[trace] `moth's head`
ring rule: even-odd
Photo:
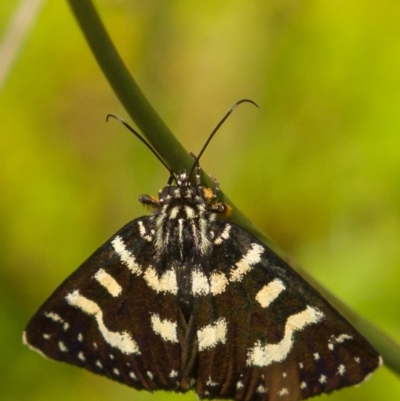
[[[192,184],[189,175],[185,170],[173,176],[173,183],[169,182],[166,186],[161,189],[158,194],[158,199],[154,197],[146,195],[140,196],[139,201],[144,204],[152,207],[157,210],[165,206],[171,208],[183,206],[187,205],[193,207],[199,206],[202,210],[222,215],[227,218],[232,212],[232,208],[228,205],[219,201],[218,198],[219,187],[216,181],[214,190],[210,188],[203,187],[200,180],[200,171],[196,171],[196,184]]]
[[[186,201],[189,203],[207,203],[207,202],[203,188],[200,182],[199,176],[197,176],[197,181],[195,185],[191,183],[190,175],[186,171],[182,171],[173,176],[172,183],[170,182],[163,188],[159,192],[159,200],[160,204],[179,203],[185,203]]]

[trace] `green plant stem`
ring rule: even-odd
[[[193,162],[189,155],[158,115],[148,101],[132,77],[118,54],[90,0],[68,0],[71,8],[100,67],[117,96],[135,123],[173,171],[189,170]],[[368,339],[381,354],[385,364],[400,376],[400,346],[366,320],[362,318],[334,296],[300,268],[278,248],[244,216],[241,212],[234,208],[235,213],[232,220],[253,234],[265,243],[293,267],[336,308]],[[233,205],[226,196],[221,194],[223,201]],[[210,184],[207,176],[203,178]]]

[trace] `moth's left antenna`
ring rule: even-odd
[[[175,179],[175,176],[173,172],[150,144],[133,128],[124,120],[120,117],[114,114],[108,114],[106,118],[106,122],[108,122],[109,118],[112,117],[119,121],[121,123],[130,131],[145,145],[170,173],[171,178]]]

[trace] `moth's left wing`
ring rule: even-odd
[[[24,334],[24,340],[27,345],[47,357],[82,367],[138,389],[156,390],[163,389],[167,390],[186,391],[179,382],[178,373],[181,369],[181,344],[184,340],[185,322],[180,313],[176,300],[177,286],[175,273],[168,269],[163,272],[157,271],[153,264],[154,258],[154,246],[152,240],[152,223],[149,217],[143,217],[130,222],[101,247],[69,277],[60,285],[33,317],[29,323]]]

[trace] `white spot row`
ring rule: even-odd
[[[226,286],[228,285],[228,281],[226,277],[223,273],[219,273],[215,272],[211,273],[210,278],[208,278],[201,270],[197,269],[192,272],[192,293],[194,296],[211,294],[216,295],[220,294],[225,291]]]
[[[207,295],[208,294],[217,295],[224,292],[229,282],[240,281],[242,280],[244,275],[252,269],[254,265],[258,263],[261,259],[261,255],[263,251],[263,247],[254,243],[241,260],[236,263],[235,267],[231,269],[229,280],[224,273],[212,272],[208,278],[200,269],[193,270],[191,279],[192,285],[192,294],[195,296]],[[270,296],[271,302],[274,295],[278,296],[281,290],[278,282],[269,289],[272,293]],[[268,302],[268,289],[265,289],[264,292],[260,291],[259,302]],[[284,290],[284,285],[280,282],[283,287]]]
[[[129,372],[129,377],[133,379],[134,380],[138,380],[138,379],[134,372],[132,371]],[[101,361],[99,360],[97,360],[95,364],[99,369],[103,369],[103,365]],[[117,368],[113,368],[113,374],[117,376],[120,376],[120,370]],[[82,352],[79,352],[78,357],[80,359],[84,362],[86,358]],[[152,373],[151,372],[147,372],[148,375]],[[129,363],[127,363],[127,366],[129,366]]]

